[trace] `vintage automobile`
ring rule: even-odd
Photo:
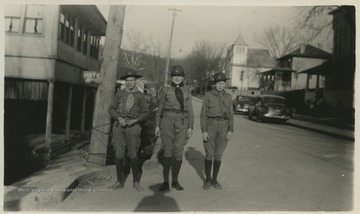
[[[275,95],[259,95],[254,101],[249,107],[249,109],[248,116],[250,120],[256,117],[257,121],[261,122],[265,120],[269,120],[276,121],[285,122],[290,119],[291,111],[286,105],[286,101],[284,97]]]
[[[233,101],[233,107],[234,113],[240,113],[247,114],[248,112],[248,108],[251,103],[253,98],[249,96],[238,95]]]

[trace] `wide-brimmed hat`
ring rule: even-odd
[[[223,81],[227,82],[225,81],[229,79],[230,78],[226,78],[225,74],[221,72],[218,72],[214,74],[213,77],[214,81],[213,79],[213,84],[216,84],[218,82]]]
[[[142,76],[143,75],[138,75],[136,71],[132,69],[127,69],[125,74],[123,74],[125,75],[119,78],[122,80],[124,80],[129,77],[141,78]]]
[[[171,77],[176,76],[181,76],[185,77],[185,75],[183,67],[180,65],[174,65],[171,70]]]

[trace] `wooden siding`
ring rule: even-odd
[[[74,84],[78,84],[82,83],[82,73],[80,69],[70,64],[64,63],[66,62],[57,61],[55,67],[55,81],[60,81]]]
[[[97,59],[87,56],[86,56],[79,52],[69,45],[61,41],[58,41],[58,49],[57,53],[58,59],[59,59],[75,66],[79,67],[84,70],[86,70],[99,71],[100,67],[100,63]],[[88,51],[89,49],[91,47],[88,47]]]
[[[32,81],[17,79],[10,78],[6,78],[5,81],[5,85],[4,98],[7,99],[11,99],[32,100],[37,100],[46,101],[48,95],[47,91],[48,87],[48,83],[45,81]]]
[[[26,79],[49,80],[53,79],[54,75],[55,59],[28,58],[12,57],[5,57],[5,77],[19,78]]]
[[[43,30],[42,34],[38,35],[34,34],[12,33],[5,33],[5,55],[16,56],[46,57],[49,57],[55,54],[54,51],[56,44],[54,40],[54,33],[57,33],[58,13],[59,5],[44,5]],[[53,25],[56,24],[56,27]]]

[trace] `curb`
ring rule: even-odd
[[[295,127],[300,128],[307,130],[312,131],[326,135],[334,137],[341,139],[347,140],[354,141],[354,137],[347,136],[331,132],[322,130],[316,128],[312,128],[307,126],[304,126],[296,124],[289,122],[287,122],[287,125]]]

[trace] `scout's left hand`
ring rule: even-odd
[[[232,136],[232,132],[229,131],[227,134],[226,139],[227,141],[231,141],[230,140]]]
[[[185,136],[189,139],[192,135],[192,131],[193,131],[190,127],[187,131],[187,135]]]
[[[136,119],[132,119],[127,121],[127,126],[131,127],[132,126],[136,123],[137,123],[137,120]]]

